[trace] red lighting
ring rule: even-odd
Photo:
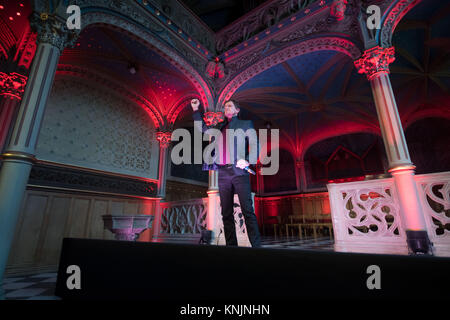
[[[363,176],[359,177],[353,177],[338,179],[329,180],[328,183],[340,183],[351,182],[362,181],[366,178]]]
[[[4,8],[4,6],[0,5],[0,10],[3,10]]]
[[[16,13],[18,17],[19,16],[22,14],[19,12]]]
[[[13,21],[13,16],[12,18],[10,15],[9,20]]]

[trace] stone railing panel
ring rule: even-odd
[[[399,204],[394,183],[392,178],[388,179],[381,179],[368,181],[333,184],[328,185],[335,238],[335,246],[337,251],[348,251],[382,253],[391,253],[402,254],[407,253],[406,240],[405,232],[402,227]]]
[[[450,255],[450,172],[443,172],[441,173],[425,174],[415,176],[424,215],[430,239],[433,243],[437,254]]]
[[[207,198],[197,199],[182,201],[178,201],[161,203],[162,210],[161,217],[161,223],[160,234],[179,235],[189,234],[192,235],[200,235],[202,230],[206,229],[207,205]]]

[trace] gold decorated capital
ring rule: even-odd
[[[58,48],[62,52],[66,46],[74,46],[79,34],[80,30],[75,29],[71,30],[68,29],[66,23],[66,19],[54,14],[33,12],[30,18],[30,25],[33,31],[37,32],[37,43],[47,43],[52,45]]]

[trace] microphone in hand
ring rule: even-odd
[[[249,168],[249,163],[245,160],[241,159],[237,161],[236,166],[237,167],[242,169],[246,171],[251,174],[256,175],[256,174],[253,170]]]
[[[242,169],[253,175],[256,175],[255,171],[253,171],[253,170],[248,167],[250,166],[247,166]]]

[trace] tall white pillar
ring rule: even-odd
[[[209,170],[209,187],[207,192],[208,196],[208,201],[207,224],[207,229],[213,232],[211,238],[214,245],[216,242],[216,240],[219,235],[218,224],[219,219],[222,219],[220,208],[220,200],[218,184],[218,177],[219,171]]]
[[[65,46],[74,44],[77,34],[66,29],[66,20],[53,14],[42,18],[35,13],[30,17],[30,25],[37,30],[38,47],[32,65],[29,78],[27,82],[9,145],[2,156],[3,163],[0,175],[0,299],[4,298],[2,290],[2,282],[15,230],[20,208],[33,162],[34,162],[35,149],[45,108],[51,89],[59,57]]]
[[[392,175],[394,179],[400,203],[401,213],[403,226],[406,231],[408,246],[411,252],[418,253],[430,253],[431,249],[416,183],[414,178],[415,168],[411,161],[408,150],[396,103],[392,89],[389,76],[389,64],[395,60],[395,54],[394,47],[384,48],[378,46],[373,48],[366,50],[361,58],[354,63],[357,68],[359,73],[365,73],[371,85],[383,139],[389,163],[389,171]]]

